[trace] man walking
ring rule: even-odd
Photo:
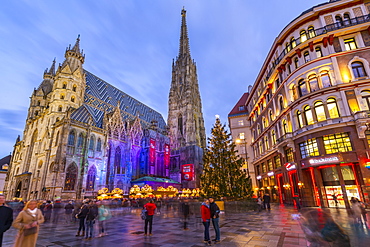
[[[5,206],[5,196],[1,194],[0,195],[0,247],[2,246],[3,233],[8,230],[11,226],[13,221],[13,210],[9,207]]]
[[[271,210],[270,204],[270,200],[271,200],[270,196],[267,192],[263,197],[264,208],[270,210]]]
[[[219,216],[220,210],[218,206],[214,201],[214,198],[210,197],[209,199],[210,205],[210,209],[212,222],[215,232],[216,236],[214,240],[213,238],[213,241],[218,242],[220,242],[220,235],[219,220]]]
[[[144,207],[147,211],[147,215],[145,219],[144,236],[147,236],[148,234],[148,223],[149,225],[149,236],[152,236],[152,229],[153,217],[155,212],[156,206],[153,201],[154,200],[150,200],[147,204],[144,205]]]

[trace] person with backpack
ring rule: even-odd
[[[95,221],[98,215],[98,208],[94,201],[90,201],[88,207],[88,211],[86,215],[86,235],[85,239],[89,240],[93,238],[93,232]]]
[[[148,234],[148,223],[149,225],[149,236],[152,236],[152,229],[153,217],[155,212],[156,206],[153,201],[154,200],[150,200],[147,204],[144,205],[144,209],[147,210],[145,219],[144,236],[147,236]]]

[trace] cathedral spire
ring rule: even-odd
[[[54,59],[51,66],[49,70],[47,69],[45,69],[44,74],[44,79],[49,78],[51,78],[55,76],[55,66],[56,60],[54,57]]]
[[[183,6],[183,8],[181,12],[182,20],[181,29],[180,42],[179,53],[179,57],[186,56],[188,55],[190,58],[190,50],[188,34],[186,20],[186,11]]]
[[[71,45],[67,48],[65,54],[65,58],[69,58],[72,57],[76,58],[82,62],[80,63],[84,63],[85,55],[83,54],[83,50],[80,50],[80,35],[77,36],[76,42],[72,48],[71,49]]]

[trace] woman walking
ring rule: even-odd
[[[13,223],[13,227],[19,229],[18,233],[16,238],[15,247],[35,247],[37,241],[39,229],[39,225],[44,222],[44,218],[41,211],[37,207],[37,200],[30,200],[25,206],[23,210],[19,213],[17,217]]]
[[[208,243],[208,245],[211,245],[209,230],[210,225],[211,213],[209,204],[210,204],[208,199],[205,199],[201,207],[201,215],[203,224],[205,228],[204,233],[204,243]]]

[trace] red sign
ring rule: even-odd
[[[150,165],[154,165],[155,163],[156,152],[155,147],[156,141],[154,139],[150,139],[149,154],[149,161]]]
[[[194,174],[194,165],[192,164],[184,164],[186,165],[182,165],[182,180],[190,181],[193,180]]]
[[[164,155],[164,164],[166,168],[168,168],[170,161],[170,146],[169,144],[165,144],[164,147],[165,150]]]

